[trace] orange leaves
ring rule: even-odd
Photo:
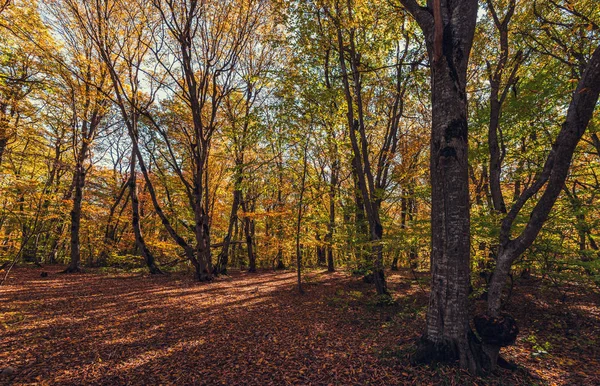
[[[186,274],[167,277],[85,274],[74,276],[58,275],[59,267],[45,268],[51,272],[47,281],[39,282],[39,269],[15,268],[6,286],[0,287],[0,325],[3,341],[10,350],[0,350],[0,364],[15,368],[14,383],[81,384],[237,384],[260,385],[306,384],[333,385],[422,385],[449,384],[453,385],[546,384],[596,384],[598,363],[594,356],[597,336],[598,296],[580,301],[588,316],[580,318],[580,336],[561,337],[560,344],[553,344],[551,355],[541,359],[531,358],[527,344],[508,347],[503,355],[538,375],[530,377],[524,372],[502,372],[485,380],[473,377],[453,367],[414,367],[409,364],[410,353],[421,332],[427,300],[405,274],[391,276],[388,283],[398,297],[398,305],[383,309],[372,306],[374,289],[343,273],[310,275],[306,296],[299,297],[294,290],[294,274],[266,272],[252,275],[238,272],[209,284],[197,284]],[[516,288],[515,312],[526,327],[554,329],[524,297],[536,288]],[[564,306],[557,306],[546,291],[543,296],[550,306],[549,311],[559,315]],[[559,332],[551,330],[542,340],[553,340]],[[570,355],[576,349],[580,356]]]

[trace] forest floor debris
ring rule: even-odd
[[[58,273],[65,268],[46,266],[47,278],[40,277],[41,268],[18,267],[11,272],[8,280],[0,289],[0,368],[12,368],[10,376],[0,377],[0,384],[86,384],[327,385],[485,385],[595,385],[600,384],[600,296],[577,288],[556,290],[543,286],[538,279],[517,283],[508,308],[519,322],[521,332],[516,345],[504,350],[506,358],[522,368],[516,371],[500,370],[498,374],[484,379],[473,377],[454,367],[441,366],[436,368],[409,365],[409,357],[423,329],[427,296],[409,273],[391,273],[388,280],[396,303],[386,307],[378,306],[373,287],[344,272],[330,273],[315,270],[306,275],[305,295],[297,295],[294,272],[235,272],[212,283],[197,283],[184,273],[158,276],[90,272],[70,275]]]

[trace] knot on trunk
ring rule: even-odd
[[[494,317],[487,315],[482,315],[474,317],[474,322],[475,328],[483,343],[501,347],[505,347],[514,344],[519,331],[516,321],[512,316],[505,314],[498,317]]]

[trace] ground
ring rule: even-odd
[[[409,357],[423,328],[427,297],[426,278],[416,281],[409,273],[391,274],[388,282],[397,303],[385,306],[378,305],[372,286],[344,272],[331,274],[314,271],[307,275],[304,296],[296,293],[294,272],[234,273],[210,283],[196,283],[184,273],[159,276],[90,272],[82,274],[60,274],[61,267],[28,268],[21,267],[13,270],[0,290],[0,369],[8,366],[14,369],[13,377],[0,376],[0,384],[116,384],[343,385],[477,384],[510,385],[551,384],[600,385],[600,300],[598,294],[576,295],[584,291],[546,288],[539,279],[518,283],[508,306],[522,327],[517,345],[504,351],[506,358],[521,366],[517,371],[504,370],[486,379],[472,377],[455,367],[410,366]],[[42,271],[49,272],[48,277],[40,277]]]

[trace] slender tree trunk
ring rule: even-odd
[[[3,133],[0,133],[0,165],[2,164],[3,158],[8,140]]]
[[[137,248],[141,254],[151,274],[162,274],[162,272],[156,264],[155,257],[148,248],[146,244],[142,233],[140,221],[140,214],[139,201],[137,193],[136,162],[135,163],[136,157],[132,154],[130,165],[130,172],[129,187],[132,211],[132,225],[135,237],[135,243]]]
[[[391,265],[391,270],[394,271],[398,271],[399,269],[398,263],[399,261],[399,256],[400,252],[397,250],[396,249]]]
[[[569,171],[573,155],[577,145],[584,134],[593,115],[600,93],[600,47],[597,47],[588,63],[584,72],[574,92],[568,109],[566,118],[549,154],[542,171],[531,185],[523,191],[502,222],[498,255],[488,290],[488,316],[495,319],[502,319],[502,293],[508,279],[513,262],[532,245],[548,217],[563,187]],[[515,239],[511,238],[513,223],[529,199],[535,196],[544,187],[543,193],[531,211],[528,221],[525,227]],[[500,350],[501,345],[484,342],[484,348],[494,367]]]
[[[326,247],[322,244],[322,240],[320,234],[317,232],[315,235],[315,239],[317,243],[316,247],[315,247],[317,259],[317,265],[320,266],[325,266],[326,262]]]
[[[237,186],[241,186],[241,178],[237,179],[240,183],[234,188],[232,205],[230,215],[228,226],[227,233],[223,241],[223,245],[220,253],[217,259],[217,263],[215,267],[215,274],[227,274],[227,269],[229,258],[229,251],[231,243],[231,239],[233,232],[235,224],[238,218],[237,214],[239,207],[241,199],[241,190]]]
[[[80,250],[80,232],[81,214],[83,195],[83,190],[85,183],[85,169],[82,161],[79,161],[76,166],[74,173],[73,180],[74,191],[73,198],[73,205],[70,214],[71,221],[70,230],[71,239],[70,244],[70,263],[64,272],[67,273],[81,272],[80,259],[81,259]],[[85,145],[81,153],[82,155],[87,153],[87,149]]]
[[[506,207],[500,183],[502,163],[504,156],[504,148],[500,142],[500,122],[502,107],[510,88],[517,80],[516,74],[522,60],[522,53],[518,52],[507,77],[502,76],[508,72],[509,50],[509,24],[514,13],[516,5],[515,0],[509,0],[505,15],[498,15],[496,8],[491,0],[486,1],[499,37],[499,54],[494,70],[488,61],[488,74],[490,86],[490,117],[488,129],[488,143],[490,155],[490,189],[493,207],[497,212],[506,213]]]
[[[409,185],[409,191],[410,197],[408,201],[408,221],[412,224],[417,214],[417,209],[416,200],[414,196],[414,189],[412,185]],[[409,249],[409,255],[408,257],[410,268],[415,271],[418,267],[418,251],[417,246],[413,244]]]
[[[400,226],[403,232],[402,235],[403,238],[406,239],[407,229],[408,207],[408,202],[409,198],[408,198],[405,190],[403,192],[401,199],[401,217]],[[399,271],[398,263],[399,257],[399,253],[395,253],[391,266],[392,271]]]
[[[252,222],[251,218],[247,214],[247,207],[246,202],[242,199],[242,209],[246,214],[244,218],[244,232],[246,244],[249,266],[248,272],[256,272],[256,257],[254,252],[253,241],[252,226]]]
[[[283,261],[283,238],[284,236],[283,221],[280,214],[277,220],[277,254],[276,258],[277,262],[277,269],[281,270],[285,269],[285,265]],[[277,207],[280,212],[284,206],[283,199],[282,191],[283,181],[283,172],[282,161],[283,160],[279,159],[278,164],[278,177],[279,181],[277,191]]]
[[[8,126],[10,122],[10,115],[7,111],[9,101],[1,104],[0,107],[0,166],[2,165],[3,157],[5,153],[9,138]]]
[[[327,256],[327,262],[328,272],[334,272],[335,269],[334,264],[333,239],[333,235],[335,227],[335,187],[337,184],[337,182],[334,183],[333,170],[332,173],[332,180],[330,184],[329,203],[329,214],[328,231],[325,240],[327,244],[326,250]]]
[[[109,256],[109,252],[114,246],[116,242],[116,229],[118,225],[118,220],[116,224],[113,224],[113,220],[115,213],[121,202],[129,185],[127,180],[127,183],[124,183],[120,189],[118,194],[115,196],[114,201],[110,208],[103,239],[103,244],[102,251],[97,263],[100,267],[106,265]],[[126,206],[127,202],[123,205]]]
[[[240,268],[242,268],[242,264],[240,260],[240,245],[241,244],[237,243],[233,245],[231,249],[231,253],[234,265]],[[241,235],[241,231],[239,225],[239,217],[234,223],[234,228],[233,233],[235,236],[235,240],[240,240],[242,236]]]
[[[302,270],[302,250],[300,242],[301,226],[302,222],[303,210],[303,202],[305,190],[305,185],[307,173],[308,165],[307,159],[308,147],[308,136],[306,142],[304,146],[303,163],[303,168],[299,196],[299,197],[296,226],[296,256],[297,276],[298,290],[300,294],[303,294],[304,292],[302,285],[301,268]]]
[[[490,120],[488,134],[488,144],[490,151],[490,188],[492,201],[494,209],[501,213],[506,213],[506,208],[500,184],[501,166],[501,158],[499,141],[498,136],[499,123],[501,107],[501,103],[498,99],[498,90],[499,84],[496,82],[492,82]]]
[[[354,37],[355,27],[349,28],[349,42],[347,48],[344,42],[342,27],[338,18],[337,23],[337,34],[338,46],[340,54],[339,59],[347,108],[347,120],[353,154],[352,164],[367,220],[369,229],[369,240],[371,245],[371,262],[373,266],[373,279],[378,295],[388,295],[384,272],[381,240],[383,235],[383,230],[379,216],[379,200],[376,196],[374,179],[370,164],[368,140],[366,135],[363,114],[363,109],[361,78],[359,66],[360,62],[359,54],[356,50]],[[350,86],[350,78],[348,73],[344,51],[349,51],[353,87]],[[347,2],[350,21],[352,17],[351,2]],[[356,106],[357,120],[353,113]],[[336,8],[339,14],[339,7]]]

